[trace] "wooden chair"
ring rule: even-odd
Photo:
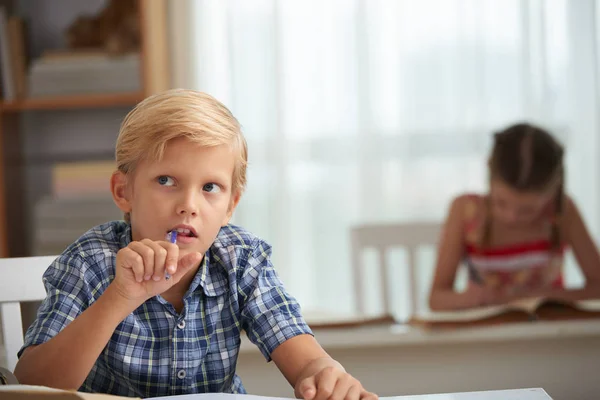
[[[24,343],[24,335],[21,314],[21,302],[40,301],[46,297],[46,292],[42,280],[43,274],[57,256],[43,256],[41,257],[6,258],[0,258],[0,324],[4,346],[6,350],[7,366],[10,371],[14,370],[17,360],[17,354]]]
[[[364,314],[366,310],[365,295],[363,284],[365,275],[364,271],[365,267],[362,261],[362,252],[367,248],[373,248],[378,252],[379,269],[381,280],[380,287],[385,315],[392,315],[392,310],[390,296],[390,286],[388,272],[388,261],[387,252],[392,248],[406,248],[408,256],[408,267],[411,304],[410,310],[412,316],[416,313],[418,305],[418,290],[416,274],[416,252],[420,246],[437,246],[442,225],[434,223],[408,223],[406,224],[370,224],[353,227],[351,231],[352,261],[355,290],[356,308],[360,314]]]

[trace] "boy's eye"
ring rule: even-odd
[[[167,186],[173,186],[174,184],[174,179],[168,176],[159,176],[157,179],[157,180],[160,185]]]
[[[217,184],[213,183],[208,183],[203,186],[203,190],[207,192],[217,193],[220,192],[221,189],[220,188]]]

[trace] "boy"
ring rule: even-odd
[[[241,228],[228,224],[246,184],[247,147],[238,122],[222,104],[206,94],[185,90],[172,90],[146,98],[123,121],[116,146],[117,170],[110,179],[114,202],[125,213],[125,221],[115,221],[93,228],[65,250],[44,274],[47,296],[26,336],[15,373],[21,383],[127,396],[149,397],[202,392],[246,393],[241,381],[235,373],[242,329],[268,360],[272,359],[293,387],[297,397],[308,399],[376,399],[376,395],[368,392],[319,346],[301,315],[299,305],[284,289],[270,262],[270,246]],[[176,244],[166,241],[167,233],[177,231]]]

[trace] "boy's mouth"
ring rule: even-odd
[[[179,225],[166,232],[176,231],[178,237],[197,237],[197,235],[196,231],[192,226],[186,225]]]

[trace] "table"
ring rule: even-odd
[[[493,391],[446,394],[417,395],[411,396],[382,397],[381,400],[552,400],[544,390],[539,388]],[[266,397],[250,395],[246,395],[224,394],[221,393],[217,394],[195,394],[153,398],[153,400],[289,400],[284,398]],[[66,393],[63,391],[42,387],[38,387],[23,385],[12,385],[4,386],[0,385],[0,393],[4,392],[3,397],[10,398],[10,393],[14,391],[25,391],[31,393],[32,399],[40,392],[45,392],[47,395],[54,394],[58,395]],[[82,400],[89,399],[88,394],[82,393],[78,393]],[[112,400],[113,396],[101,396],[103,400]],[[56,397],[48,396],[47,398],[51,400]],[[123,399],[118,397],[114,397],[114,399]]]
[[[527,389],[506,390],[496,391],[470,392],[447,394],[414,395],[408,396],[381,397],[380,400],[552,400],[550,396],[542,389],[538,388],[529,388]],[[186,395],[154,398],[154,400],[289,400],[285,398],[267,397],[248,395],[214,394],[203,394],[201,395]]]
[[[399,394],[449,393],[535,387],[542,387],[554,399],[584,400],[599,398],[600,382],[596,375],[589,372],[600,369],[600,320],[588,321],[540,322],[441,332],[426,332],[410,327],[386,327],[354,328],[315,332],[317,339],[330,354],[339,361],[370,390],[376,390],[380,396],[393,396]],[[254,345],[244,340],[238,362],[237,370],[248,392],[266,396],[288,397],[293,395],[288,383],[272,363],[267,364]]]
[[[552,400],[550,396],[542,389],[538,388],[529,388],[527,389],[505,390],[497,391],[469,392],[449,394],[437,394],[406,396],[381,397],[380,400]],[[200,395],[185,395],[153,398],[156,400],[289,400],[286,398],[266,397],[250,395],[212,394],[202,394]]]

